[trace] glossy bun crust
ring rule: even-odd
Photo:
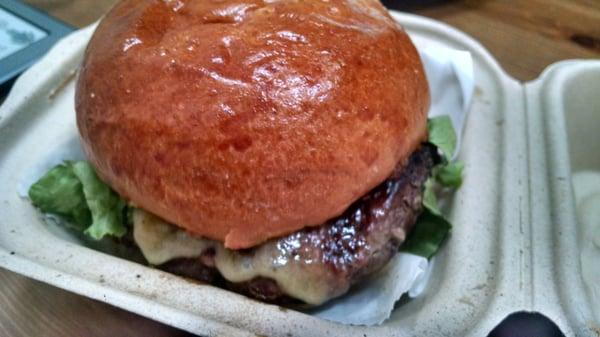
[[[391,18],[378,1],[366,0],[229,1],[125,0],[118,4],[100,23],[88,47],[77,85],[76,98],[77,121],[85,153],[101,177],[127,200],[193,233],[224,242],[226,247],[236,249],[252,247],[269,239],[322,223],[341,214],[349,205],[380,183],[425,140],[429,94],[424,71],[417,52],[407,35]]]

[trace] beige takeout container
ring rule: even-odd
[[[257,302],[231,292],[207,285],[192,283],[173,275],[91,249],[59,227],[46,224],[36,209],[18,194],[18,185],[23,173],[48,152],[76,138],[73,102],[75,73],[93,28],[78,31],[57,44],[53,50],[19,79],[0,111],[0,266],[33,278],[201,335],[244,336],[484,336],[509,313],[520,310],[538,311],[555,321],[567,336],[596,336],[600,328],[599,298],[581,272],[600,269],[600,249],[595,251],[597,264],[581,264],[581,248],[589,240],[578,226],[571,183],[571,171],[600,172],[600,61],[571,61],[553,65],[536,81],[522,84],[508,76],[489,53],[470,37],[444,24],[420,17],[392,12],[394,17],[403,24],[418,46],[439,45],[471,52],[475,66],[476,90],[466,125],[460,157],[465,163],[465,181],[454,197],[450,212],[454,227],[450,238],[436,259],[432,278],[424,295],[397,306],[390,318],[381,325],[372,327],[340,325],[293,310]]]

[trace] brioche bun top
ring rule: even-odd
[[[159,1],[125,0],[114,7],[100,23],[88,46],[76,88],[77,123],[85,153],[101,177],[128,201],[196,234],[223,242],[227,248],[238,249],[252,247],[269,239],[322,223],[341,214],[348,206],[384,180],[425,140],[429,93],[424,71],[418,53],[407,35],[377,0],[328,0],[264,1],[236,0],[203,1],[163,0]]]

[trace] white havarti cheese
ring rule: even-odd
[[[133,210],[133,233],[134,239],[147,261],[153,265],[159,265],[176,258],[192,258],[200,256],[205,250],[214,246],[215,242],[210,240],[192,237],[185,232],[169,224],[160,218],[152,214],[137,208]]]
[[[347,287],[334,286],[327,276],[317,272],[311,272],[310,269],[316,267],[309,261],[303,261],[289,254],[288,250],[280,249],[276,240],[269,241],[253,249],[251,253],[243,253],[225,248],[220,242],[193,236],[184,231],[141,209],[135,209],[133,215],[134,239],[148,262],[154,265],[159,265],[177,258],[193,258],[198,257],[207,249],[212,248],[215,252],[215,266],[225,279],[231,282],[242,282],[249,281],[257,277],[263,277],[273,279],[285,294],[311,304],[318,305],[347,291]]]

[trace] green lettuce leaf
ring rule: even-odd
[[[33,204],[38,207],[44,212],[58,215],[67,219],[70,225],[97,240],[109,235],[120,237],[124,235],[127,230],[123,222],[123,215],[126,203],[102,181],[98,177],[90,164],[84,161],[66,162],[56,166],[49,171],[39,180],[31,186],[28,194]]]
[[[428,258],[432,257],[438,250],[440,246],[451,229],[452,225],[444,218],[439,209],[437,203],[437,198],[435,193],[436,177],[430,177],[425,184],[423,195],[423,203],[424,209],[418,218],[414,228],[406,240],[401,246],[400,250],[406,252],[421,256]]]
[[[400,250],[406,252],[421,256],[429,259],[436,253],[451,229],[451,224],[441,215],[433,213],[427,207],[419,217],[415,226],[406,240],[402,245]]]
[[[106,184],[100,180],[92,167],[88,162],[82,161],[78,161],[73,164],[73,172],[79,179],[83,186],[83,192],[92,215],[92,225],[85,230],[86,234],[97,240],[99,240],[106,235],[111,235],[119,237],[123,236],[127,231],[123,221],[123,213],[126,203],[113,191]]]
[[[464,163],[457,161],[439,167],[436,173],[436,181],[440,183],[444,187],[458,188],[462,183],[462,172],[464,168]]]
[[[440,215],[441,213],[438,208],[437,203],[437,199],[434,188],[435,181],[433,177],[429,177],[425,183],[423,195],[423,206],[430,211],[436,215]]]
[[[418,218],[414,228],[401,247],[401,251],[407,252],[427,258],[431,258],[438,250],[452,228],[451,223],[442,215],[437,202],[436,191],[442,187],[457,188],[462,184],[462,172],[465,165],[461,162],[450,162],[456,148],[457,140],[451,120],[448,116],[440,116],[428,120],[429,142],[436,146],[441,152],[443,156],[443,162],[434,167],[432,176],[425,182],[423,194],[423,204],[424,210]]]
[[[92,217],[84,196],[81,182],[73,172],[71,163],[65,163],[56,166],[49,171],[39,180],[31,186],[28,192],[29,197],[34,205],[38,207],[42,212],[49,213],[61,216],[67,219],[70,225],[79,230],[83,230],[89,226],[92,222]]]
[[[445,115],[429,119],[428,122],[429,142],[433,144],[441,150],[448,162],[455,152],[457,141],[456,135],[449,116]]]

